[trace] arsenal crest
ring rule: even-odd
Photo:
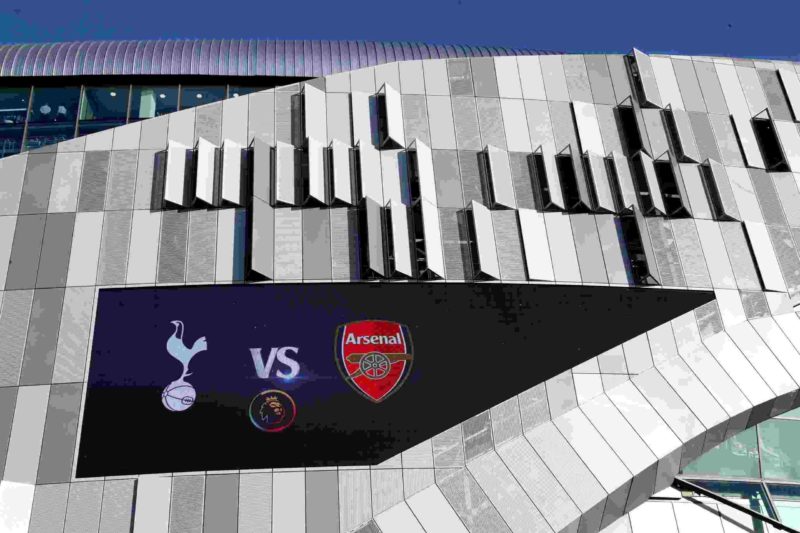
[[[395,322],[376,320],[364,320],[339,326],[337,334],[335,356],[338,367],[345,381],[356,391],[371,401],[378,403],[386,399],[400,387],[410,374],[413,358],[411,338],[407,326]]]

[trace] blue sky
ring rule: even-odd
[[[796,36],[800,23],[800,0],[729,1],[705,0],[582,2],[523,0],[346,0],[337,2],[328,0],[241,0],[214,2],[167,0],[0,0],[0,42],[31,42],[103,39],[187,38],[259,38],[396,40],[523,47],[573,52],[625,52],[635,46],[645,51],[754,57],[800,58],[800,39]]]

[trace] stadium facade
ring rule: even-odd
[[[794,310],[800,295],[800,66],[791,62],[659,55],[564,55],[520,50],[393,43],[246,41],[142,41],[0,46],[0,472],[0,528],[4,531],[410,532],[768,531],[774,526],[725,502],[671,489],[685,479],[767,517],[792,524],[800,490],[800,320]]]

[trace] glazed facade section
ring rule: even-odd
[[[669,486],[682,467],[749,427],[799,406],[800,322],[793,308],[800,290],[800,132],[800,82],[794,63],[656,56],[635,51],[628,56],[566,55],[410,60],[344,72],[144,120],[0,160],[0,283],[3,287],[0,324],[0,457],[4,458],[0,508],[10,531],[237,531],[590,531],[625,527],[649,496]],[[713,290],[716,300],[629,340],[376,466],[188,473],[76,480],[74,468],[98,287],[364,280],[433,283],[532,283]],[[580,335],[565,324],[564,335]]]

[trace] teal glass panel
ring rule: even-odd
[[[793,419],[800,420],[800,407],[799,407],[795,409],[787,412],[778,416],[777,418],[788,418]]]
[[[800,486],[796,485],[778,485],[770,484],[769,489],[780,520],[783,524],[796,529],[800,529]]]
[[[756,432],[755,428],[750,428],[729,439],[716,447],[710,450],[683,469],[684,475],[694,475],[732,477],[759,478],[758,452]]]
[[[764,479],[770,479],[800,481],[800,421],[792,420],[772,419],[759,425],[760,450],[761,454]]]

